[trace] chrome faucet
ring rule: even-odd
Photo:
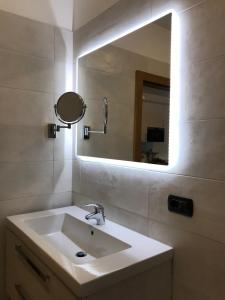
[[[104,225],[105,223],[104,207],[100,204],[88,204],[84,206],[88,207],[92,207],[94,208],[94,212],[91,213],[85,216],[85,219],[88,220],[95,219],[97,221],[97,225]]]

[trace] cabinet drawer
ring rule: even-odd
[[[6,286],[7,292],[11,299],[12,300],[78,300],[78,298],[71,293],[64,285],[29,249],[15,236],[11,232],[7,231],[7,240],[6,263]]]

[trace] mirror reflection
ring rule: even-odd
[[[86,101],[88,109],[84,117],[78,126],[78,155],[89,156],[164,165],[168,165],[169,123],[170,91],[170,62],[171,40],[171,13],[158,20],[130,34],[80,58],[78,66],[78,92]],[[84,139],[83,132],[83,127],[88,124],[92,128],[98,128],[104,122],[102,114],[102,100],[105,96],[109,102],[109,109],[107,134],[103,135],[91,134],[89,139]]]
[[[66,92],[59,98],[56,105],[55,106],[55,112],[58,119],[62,122],[66,124],[74,124],[80,121],[84,115],[86,107],[82,98],[80,95],[74,92]]]

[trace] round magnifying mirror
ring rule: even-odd
[[[82,119],[84,115],[86,110],[86,106],[81,96],[78,94],[74,92],[66,92],[59,98],[57,103],[55,106],[55,112],[57,117],[62,123],[69,124],[74,124],[78,122]]]

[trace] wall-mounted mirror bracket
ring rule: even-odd
[[[98,131],[90,130],[90,126],[84,126],[83,129],[83,138],[85,139],[89,139],[90,137],[90,133],[99,134],[105,134],[107,133],[107,129],[104,125],[104,130],[100,131]]]
[[[103,100],[104,115],[104,119],[103,130],[91,130],[90,126],[84,126],[83,129],[83,138],[87,140],[88,139],[90,139],[90,133],[99,134],[106,134],[107,132],[108,115],[108,101],[107,97],[104,97]]]
[[[59,98],[56,105],[54,105],[55,114],[58,120],[64,124],[67,124],[62,126],[54,124],[48,124],[48,138],[56,138],[56,133],[60,131],[61,128],[70,129],[71,129],[71,125],[75,124],[80,121],[83,117],[85,113],[86,109],[86,106],[81,96],[76,93],[72,92],[66,92]]]
[[[71,129],[71,124],[69,124],[66,126],[62,126],[54,124],[48,124],[48,138],[56,138],[56,132],[59,132],[61,128]]]

